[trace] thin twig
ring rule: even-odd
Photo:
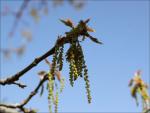
[[[22,112],[27,113],[33,109],[30,110],[24,107],[32,98],[34,96],[38,93],[38,91],[43,84],[47,79],[47,76],[46,76],[41,80],[40,81],[37,86],[28,96],[28,97],[19,104],[8,104],[10,105],[6,104],[0,104],[0,107],[3,107],[16,109],[20,109]]]
[[[20,87],[21,88],[23,88],[27,87],[27,86],[21,83],[17,82],[13,82],[12,84],[14,84]]]
[[[47,79],[47,76],[46,76],[41,80],[40,80],[39,84],[37,86],[30,94],[25,100],[23,100],[19,106],[20,107],[22,107],[28,103],[33,96],[37,94],[39,89],[42,85]]]

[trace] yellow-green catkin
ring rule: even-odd
[[[57,61],[58,59],[59,47],[60,46],[56,45],[54,54],[53,54],[52,67],[50,71],[53,78],[54,80],[55,78],[55,76],[54,76],[56,69]]]
[[[69,73],[70,77],[69,78],[71,86],[73,86],[74,82],[78,77],[79,73],[78,75],[78,67],[77,69],[78,64],[77,66],[78,55],[76,51],[77,51],[76,42],[72,42],[70,45],[70,47],[67,52],[66,55],[66,59],[69,63],[69,67],[70,71]]]
[[[69,68],[70,68],[69,77],[70,84],[72,87],[74,83],[73,78],[74,80],[74,74],[73,70],[72,61],[70,61]]]
[[[55,113],[58,113],[58,105],[59,99],[59,95],[58,91],[56,91],[55,100]]]
[[[64,46],[63,44],[62,46],[60,46],[59,50],[58,61],[59,67],[59,71],[61,71],[63,67],[63,61],[64,59],[63,58]]]
[[[80,53],[79,57],[80,61],[79,65],[80,69],[78,70],[79,72],[79,74],[82,78],[82,69],[84,71],[84,75],[85,85],[87,95],[88,101],[88,103],[91,103],[91,99],[93,99],[91,97],[90,84],[88,77],[88,71],[87,67],[85,63],[84,56],[81,45],[78,43],[77,48],[78,46],[78,52]]]
[[[75,80],[77,79],[78,75],[77,68],[75,62],[75,57],[73,51],[70,51],[70,57],[69,61],[70,65],[69,66],[70,70],[69,75],[70,73],[70,78],[69,78],[71,86],[73,86]]]
[[[65,86],[65,79],[62,77],[60,81],[60,92],[61,94]]]
[[[76,80],[78,76],[77,68],[75,62],[74,58],[74,54],[72,54],[71,57],[70,65],[73,73],[73,77],[75,81]]]
[[[71,61],[73,58],[73,54],[72,47],[71,45],[66,54],[66,59],[69,63],[69,78],[70,84],[72,87],[74,83],[73,78],[74,78],[73,73],[72,61]]]
[[[76,52],[78,53],[77,56],[78,60],[77,58],[77,66],[78,74],[81,78],[82,77],[83,65],[84,58],[82,48],[79,42],[78,41],[77,48],[78,51]]]
[[[84,56],[81,45],[80,44],[78,40],[74,41],[73,43],[73,40],[71,44],[70,42],[70,47],[67,52],[66,55],[66,59],[69,63],[69,70],[70,68],[69,76],[70,74],[69,80],[72,87],[74,83],[74,82],[78,77],[78,76],[82,77],[82,71],[84,74],[84,78],[86,91],[88,100],[88,103],[91,103],[91,98],[90,85],[88,77],[88,71],[87,67],[85,63]]]
[[[54,79],[53,81],[52,76],[49,72],[48,74],[48,94],[49,108],[50,112],[52,112],[52,105],[54,98],[54,92],[53,94],[54,86]]]
[[[86,89],[86,90],[88,101],[88,103],[91,103],[91,98],[92,100],[91,95],[90,86],[88,77],[88,73],[87,66],[85,64],[84,71],[84,78],[86,87],[85,85]]]

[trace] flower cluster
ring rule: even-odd
[[[55,52],[55,54],[53,56],[53,61],[52,65],[47,59],[45,59],[46,65],[47,63],[50,69],[51,70],[47,72],[45,71],[41,71],[38,73],[41,79],[43,79],[45,75],[46,76],[47,76],[48,81],[47,85],[48,95],[49,109],[51,113],[52,113],[52,108],[54,105],[55,111],[55,113],[59,112],[58,111],[59,96],[60,92],[61,94],[64,88],[64,82],[65,80],[61,75],[60,71],[56,68],[57,66],[58,60],[56,59],[60,58],[58,59],[62,59],[62,60],[59,61],[62,66],[62,61],[63,61],[62,56],[63,48],[62,50],[63,46],[62,46],[59,48],[60,50],[62,52],[58,52],[56,51],[58,47],[56,47]],[[58,82],[56,81],[55,80],[55,76],[56,76],[58,81],[59,81],[60,84],[58,86]],[[41,95],[42,95],[44,90],[42,87],[41,91]],[[56,57],[57,55],[58,57],[58,58]]]
[[[145,112],[150,109],[150,97],[148,91],[148,85],[142,80],[141,76],[141,72],[139,69],[137,72],[136,70],[135,76],[131,79],[129,83],[129,87],[131,87],[131,93],[132,97],[136,100],[136,104],[139,105],[138,100],[138,95],[142,96],[141,97],[142,102],[143,106],[143,112],[147,113]]]
[[[54,80],[55,78],[55,72],[58,65],[59,67],[59,71],[61,71],[63,67],[63,57],[64,47],[65,46],[61,45],[62,46],[56,45],[54,55],[53,53],[53,57],[52,64],[51,71],[50,71],[53,77]]]
[[[56,113],[58,112],[58,110],[59,96],[60,92],[61,94],[64,88],[64,78],[62,77],[60,81],[60,87],[58,90],[58,85],[57,84],[53,78],[50,72],[48,74],[48,81],[49,81],[47,85],[48,85],[48,94],[49,108],[50,112],[52,113],[52,107],[54,104],[55,112]]]
[[[85,38],[89,38],[90,39],[94,42],[96,43],[103,44],[95,38],[91,36],[88,32],[93,32],[95,31],[91,28],[87,26],[87,24],[89,21],[89,19],[85,20],[87,21],[83,21],[81,20],[77,26],[74,26],[73,22],[72,21],[68,19],[69,20],[61,20],[65,25],[70,27],[72,29],[68,32],[66,32],[64,37],[63,38],[59,37],[54,48],[54,52],[52,62],[53,63],[49,66],[51,67],[50,71],[48,75],[48,80],[49,80],[48,84],[48,88],[49,94],[48,98],[50,102],[50,110],[51,108],[51,100],[55,106],[55,112],[57,112],[58,106],[58,89],[56,84],[56,86],[54,85],[55,81],[55,75],[60,82],[60,92],[62,92],[64,85],[64,79],[61,78],[59,73],[62,69],[63,68],[63,64],[64,58],[63,59],[64,50],[64,46],[65,42],[62,42],[65,40],[71,45],[65,54],[66,60],[69,64],[69,78],[70,84],[73,88],[74,83],[79,77],[83,77],[85,82],[85,86],[88,100],[88,103],[91,103],[91,99],[90,89],[90,85],[88,77],[88,71],[87,66],[85,62],[83,51],[80,42],[84,41]],[[60,43],[59,44],[59,39],[65,39]],[[54,87],[56,87],[55,95],[54,97]],[[80,41],[79,37],[82,37],[82,40]]]
[[[69,63],[70,73],[69,71],[70,78],[69,78],[71,86],[73,86],[74,82],[75,81],[76,81],[79,76],[82,77],[83,77],[82,72],[84,75],[84,79],[86,83],[86,88],[87,92],[88,102],[91,103],[90,85],[89,83],[88,76],[88,71],[87,67],[85,63],[84,56],[81,45],[80,44],[78,40],[75,41],[74,41],[70,44],[70,48],[68,50],[66,54],[66,59]]]

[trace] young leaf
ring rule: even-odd
[[[87,26],[87,28],[86,26],[87,31],[91,32],[95,32],[95,30]]]
[[[74,27],[73,23],[70,19],[64,20],[60,19],[61,22],[65,24],[65,25],[70,27],[73,28]]]
[[[94,42],[100,44],[104,44],[98,40],[98,39],[91,36],[88,37]]]

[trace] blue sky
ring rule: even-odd
[[[113,0],[105,1],[91,1],[93,0],[87,2],[85,6],[82,10],[78,11],[66,3],[61,7],[54,8],[50,7],[49,16],[42,16],[41,21],[36,25],[30,16],[29,18],[27,10],[25,13],[24,18],[30,21],[30,27],[33,33],[33,40],[28,46],[23,56],[19,57],[14,54],[10,60],[5,59],[1,53],[1,78],[14,74],[22,69],[30,63],[36,57],[41,55],[53,46],[55,42],[58,35],[63,35],[69,28],[65,27],[59,20],[61,18],[71,18],[76,24],[79,20],[84,19],[91,18],[89,25],[97,31],[91,34],[96,37],[104,43],[103,45],[98,45],[94,43],[87,39],[86,41],[82,43],[86,61],[89,71],[89,75],[91,87],[92,97],[92,103],[89,105],[87,102],[84,79],[77,80],[73,88],[69,84],[68,78],[69,74],[68,67],[67,63],[65,63],[62,73],[66,80],[65,88],[59,99],[59,106],[58,110],[61,112],[131,112],[139,112],[142,110],[142,106],[137,107],[134,100],[130,95],[130,90],[128,86],[129,80],[133,77],[134,73],[137,69],[142,69],[142,77],[148,84],[149,80],[149,18],[149,1],[144,0],[138,1]],[[12,103],[19,102],[28,95],[31,90],[35,87],[39,80],[37,72],[41,70],[48,70],[47,65],[42,61],[38,66],[34,68],[23,76],[24,77],[19,80],[28,85],[28,87],[24,90],[20,89],[15,86],[11,86],[1,87],[1,100],[6,98],[8,103]],[[12,27],[12,23],[14,19],[12,16],[1,17],[1,47],[4,48],[9,46],[12,41],[13,45],[17,46],[21,45],[22,39],[20,33],[20,29],[24,26],[20,24],[17,29],[18,30],[12,39],[8,39],[8,33]],[[39,109],[40,112],[44,112],[48,111],[47,96],[47,92],[45,89],[43,96],[36,95],[27,105],[27,107],[31,107]],[[16,1],[1,1],[1,10],[7,4],[16,11],[21,2]]]

